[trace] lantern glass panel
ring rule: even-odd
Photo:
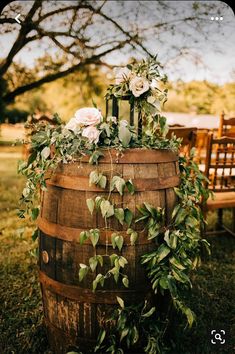
[[[128,101],[126,100],[119,100],[119,120],[125,119],[126,120],[130,123],[130,105]]]

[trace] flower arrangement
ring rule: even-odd
[[[55,114],[56,128],[48,125],[45,129],[34,134],[31,139],[32,152],[27,161],[20,164],[19,172],[27,177],[26,185],[23,191],[21,201],[24,208],[20,209],[19,216],[23,218],[27,210],[34,221],[38,217],[40,205],[39,190],[47,190],[46,181],[60,163],[71,163],[86,155],[90,156],[89,163],[96,166],[105,150],[115,149],[117,156],[127,149],[165,149],[177,151],[181,141],[174,136],[170,139],[166,138],[167,128],[166,119],[161,116],[161,106],[166,100],[167,90],[159,88],[166,80],[165,76],[160,75],[158,63],[155,58],[130,65],[123,71],[118,72],[115,83],[107,89],[106,100],[114,96],[119,99],[127,97],[141,115],[144,133],[140,136],[134,126],[130,126],[127,120],[118,121],[116,117],[104,117],[97,107],[79,109],[67,124],[63,124],[59,117]],[[109,183],[109,195],[107,199],[99,197],[86,200],[87,207],[91,214],[98,211],[104,219],[107,228],[107,219],[115,217],[121,225],[126,224],[131,244],[134,247],[139,235],[135,228],[136,223],[144,220],[148,239],[156,243],[155,251],[142,255],[141,260],[154,293],[168,294],[174,307],[185,315],[189,326],[193,323],[194,315],[185,302],[182,293],[191,287],[190,274],[200,262],[200,250],[203,245],[208,248],[208,243],[200,237],[201,227],[204,221],[200,206],[202,199],[207,200],[208,192],[204,187],[205,178],[193,161],[193,150],[188,160],[184,158],[180,158],[181,184],[175,191],[179,200],[172,213],[170,225],[164,225],[164,208],[155,208],[146,201],[138,209],[137,218],[127,206],[117,207],[111,200],[112,191],[116,189],[119,194],[127,193],[134,194],[136,189],[131,180],[126,181],[122,176],[113,176]],[[125,348],[133,348],[140,342],[146,353],[152,354],[161,353],[165,350],[164,337],[168,320],[160,318],[157,309],[145,298],[140,305],[127,306],[121,298],[117,298],[118,308],[114,311],[111,319],[116,325],[108,335],[105,328],[101,330],[94,352],[102,353],[123,354]],[[124,268],[128,262],[126,258],[115,253],[109,256],[112,268],[104,274],[99,273],[93,281],[93,292],[99,286],[103,287],[106,281],[111,275],[117,283],[120,277],[124,287],[129,287],[129,280]],[[94,272],[98,264],[103,265],[103,257],[95,252],[95,256],[88,260],[88,264],[80,264],[79,281],[83,281],[88,272]],[[96,168],[89,174],[89,183],[107,190],[107,175]],[[81,232],[78,242],[82,245],[88,238],[95,249],[100,237],[100,229],[92,229]],[[114,232],[111,236],[112,247],[121,252],[124,240],[123,236]],[[32,237],[38,237],[38,229]]]
[[[159,136],[157,138],[165,137],[168,131],[168,129],[165,118],[161,116],[161,108],[167,100],[167,89],[162,89],[168,78],[160,72],[161,67],[159,62],[154,58],[127,65],[127,67],[118,71],[116,77],[116,83],[109,86],[106,96],[107,100],[113,96],[118,99],[123,98],[128,98],[130,103],[133,103],[138,112],[141,113],[141,121],[143,128],[145,139],[149,140],[153,137]]]

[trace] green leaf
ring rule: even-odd
[[[115,188],[115,184],[117,180],[119,177],[120,176],[113,176],[110,182],[110,191],[113,191]]]
[[[80,263],[82,264],[78,264],[80,265],[79,274],[79,282],[81,282],[84,278],[88,272],[89,268],[88,269],[87,265]]]
[[[118,131],[118,135],[119,139],[123,146],[123,147],[127,147],[129,145],[131,138],[131,132],[129,130],[126,126],[120,126]]]
[[[146,202],[144,202],[144,205],[149,213],[150,213],[153,218],[156,218],[157,211],[153,206]]]
[[[115,243],[117,246],[119,250],[120,251],[121,251],[123,244],[124,241],[123,236],[117,235],[115,238]]]
[[[129,193],[132,195],[135,193],[135,189],[133,184],[130,178],[126,183],[126,187],[127,187]]]
[[[170,253],[170,249],[165,245],[163,244],[158,248],[157,253],[157,259],[158,263],[162,261],[160,260],[162,260]]]
[[[102,152],[98,151],[94,151],[91,156],[89,160],[89,163],[92,164],[96,164],[98,163],[98,159],[102,156],[104,156],[104,154]]]
[[[124,309],[125,305],[124,307],[124,303],[123,299],[117,296],[116,297],[118,302],[121,308]]]
[[[184,313],[186,314],[184,315],[186,315],[189,326],[189,328],[191,328],[194,321],[195,316],[193,312],[192,312],[190,308],[187,308]]]
[[[132,246],[135,245],[136,242],[138,238],[138,233],[134,231],[134,232],[131,233],[130,237],[130,241]]]
[[[121,196],[122,195],[123,195],[124,190],[125,186],[125,182],[124,179],[120,178],[119,178],[116,183],[115,185],[117,190]]]
[[[122,178],[118,176],[114,176],[111,181],[110,184],[110,189],[111,191],[115,189],[116,188],[120,195],[123,195],[124,190],[126,183],[125,185],[125,180]]]
[[[182,208],[178,211],[178,212],[176,216],[175,221],[176,225],[177,225],[183,222],[187,215],[188,215],[186,210]]]
[[[91,214],[91,216],[94,210],[95,204],[95,203],[93,199],[90,198],[86,200],[86,203],[89,210]]]
[[[105,189],[107,182],[107,177],[103,175],[102,175],[99,180],[98,185],[103,189]]]
[[[148,318],[149,317],[155,312],[156,308],[154,307],[152,307],[148,312],[141,316],[144,318]]]
[[[95,205],[98,210],[100,207],[100,203],[101,205],[102,200],[104,200],[102,197],[98,196],[95,198]]]
[[[153,225],[152,226],[148,228],[148,240],[154,239],[155,238],[159,235],[160,231],[160,225],[155,222],[154,219],[151,218],[150,221],[152,220],[153,221]]]
[[[94,281],[93,282],[93,291],[95,291],[97,287],[98,284],[100,283],[102,287],[104,284],[104,277],[103,275],[99,273],[96,277]]]
[[[133,327],[132,338],[132,342],[133,344],[137,343],[137,342],[139,338],[139,334],[136,326]]]
[[[178,281],[182,283],[190,283],[190,281],[187,275],[185,274],[181,271],[176,268],[173,269],[172,267],[172,273],[174,278]]]
[[[38,228],[33,232],[32,236],[32,240],[35,241],[36,241],[36,240],[39,236],[40,232]]]
[[[35,134],[31,137],[32,145],[34,146],[38,146],[36,145],[40,146],[46,144],[48,141],[47,133],[45,131],[41,131]]]
[[[112,233],[111,238],[111,240],[112,244],[114,250],[116,246],[116,242],[115,239],[117,235],[117,233]]]
[[[30,155],[27,162],[27,166],[28,166],[32,163],[34,162],[37,157],[37,153],[39,153],[37,151],[33,151],[31,155],[30,153]]]
[[[129,327],[124,328],[121,332],[120,341],[120,342],[128,335],[129,331]]]
[[[170,242],[170,237],[169,236],[170,230],[169,229],[165,231],[164,235],[164,239],[168,246],[171,247]]]
[[[124,213],[124,220],[128,226],[129,228],[132,222],[133,216],[133,215],[132,211],[127,208],[125,208]]]
[[[93,273],[95,271],[97,266],[98,262],[97,258],[94,256],[95,257],[91,257],[89,260],[89,264],[92,271]]]
[[[120,267],[124,268],[127,263],[128,265],[128,262],[126,258],[122,256],[118,259],[118,262],[120,266]]]
[[[119,258],[117,254],[113,254],[109,256],[111,264],[111,266],[113,266],[116,259]],[[115,248],[115,243],[114,246],[113,248]]]
[[[135,220],[135,223],[137,223],[141,221],[145,220],[149,218],[149,215],[145,215],[141,217],[140,217]]]
[[[168,279],[164,277],[161,277],[159,283],[160,287],[163,289],[168,289]]]
[[[106,334],[106,333],[105,329],[101,329],[98,336],[97,343],[96,347],[95,347],[94,351],[97,352],[97,350],[99,350],[101,345],[103,342],[105,338]]]
[[[103,259],[102,255],[97,255],[96,258],[100,264],[102,268],[103,264]]]
[[[129,281],[127,277],[123,277],[122,280],[123,285],[127,288],[129,287]]]
[[[175,217],[179,210],[180,210],[181,206],[182,205],[178,204],[174,207],[172,214],[172,219]]]
[[[97,171],[95,170],[96,171],[91,171],[90,175],[89,176],[89,185],[93,184],[97,184],[99,181],[99,175]]]
[[[112,204],[107,200],[102,200],[100,204],[100,209],[103,217],[107,217],[107,218],[113,215],[114,215],[114,208]]]
[[[90,233],[86,231],[82,231],[80,234],[80,243],[81,245],[89,238],[90,234]]]
[[[124,219],[124,210],[121,208],[118,208],[114,209],[114,214],[116,218],[117,218],[121,225],[123,225]]]
[[[172,233],[170,237],[170,244],[172,249],[176,249],[177,245],[178,236],[177,236],[176,232],[174,233]]]
[[[31,212],[31,216],[33,221],[36,220],[39,214],[39,208],[33,208]]]
[[[91,229],[90,232],[90,239],[92,243],[93,247],[95,247],[98,241],[100,236],[100,232],[99,229]]]
[[[47,159],[50,155],[50,147],[44,147],[42,151],[41,150],[41,155],[43,159]]]
[[[180,270],[182,270],[186,269],[185,266],[182,265],[175,257],[171,257],[169,260],[171,264],[172,264]]]
[[[113,274],[115,282],[117,283],[119,278],[119,268],[115,266],[116,267],[114,267],[109,271],[112,275]],[[115,261],[116,263],[116,260]]]

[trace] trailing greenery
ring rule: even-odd
[[[112,200],[112,191],[117,191],[121,196],[125,193],[135,194],[135,187],[131,179],[125,180],[122,175],[111,175],[109,181],[105,173],[96,168],[89,174],[89,183],[105,190],[109,196],[86,199],[86,204],[90,213],[98,212],[104,219],[105,228],[85,230],[80,233],[78,241],[81,245],[85,242],[91,242],[95,253],[87,260],[87,264],[81,263],[79,271],[79,281],[82,282],[89,272],[95,273],[98,265],[102,268],[104,264],[104,258],[109,258],[110,269],[97,274],[92,285],[93,291],[105,285],[105,281],[111,277],[121,286],[129,288],[129,280],[125,270],[128,260],[120,254],[124,244],[124,233],[130,236],[130,247],[134,247],[138,237],[135,225],[143,221],[145,236],[156,245],[155,250],[142,256],[141,263],[146,271],[152,290],[140,305],[125,305],[121,298],[116,298],[120,307],[115,310],[110,320],[113,325],[108,336],[104,327],[101,332],[94,352],[124,353],[125,348],[144,348],[145,353],[153,354],[162,353],[167,349],[164,343],[164,335],[167,329],[172,305],[187,317],[187,324],[191,327],[194,320],[194,314],[184,301],[183,293],[191,287],[190,272],[200,264],[200,253],[203,246],[208,249],[208,243],[200,237],[204,221],[200,204],[208,198],[209,193],[204,187],[205,178],[193,160],[194,154],[193,150],[188,158],[180,158],[181,185],[174,190],[179,199],[168,225],[164,209],[152,207],[147,201],[137,207],[138,215],[134,218],[134,213],[125,205],[115,204]],[[134,148],[151,149],[170,149],[176,151],[181,141],[173,136],[170,140],[165,137],[168,129],[165,118],[160,115],[160,102],[166,100],[166,90],[159,90],[158,81],[165,81],[158,71],[159,64],[154,58],[128,67],[129,73],[121,75],[121,82],[109,88],[108,96],[115,95],[119,98],[129,95],[141,116],[144,134],[140,134],[124,120],[118,122],[115,116],[104,119],[97,108],[81,108],[65,127],[58,116],[54,117],[58,126],[47,125],[43,131],[37,129],[31,140],[31,153],[27,162],[22,162],[19,167],[19,172],[28,178],[21,199],[22,207],[19,212],[19,217],[23,217],[28,211],[34,221],[39,214],[39,190],[46,190],[46,180],[50,178],[60,163],[70,163],[81,160],[83,156],[90,155],[89,163],[97,166],[105,151],[116,150],[117,157],[126,149]],[[170,299],[166,312],[158,310],[154,297],[159,294]],[[125,225],[126,231],[118,232],[109,228],[108,218],[115,218],[121,225]],[[106,242],[106,251],[104,255],[97,254],[96,248],[102,233],[104,233]],[[116,253],[109,254],[111,246]],[[111,171],[113,171],[112,159],[110,159]],[[34,238],[39,234],[36,230]]]
[[[116,324],[111,335],[105,342],[106,330],[102,329],[96,349],[97,350],[113,353],[124,353],[123,349],[137,346],[149,354],[162,353],[167,350],[164,335],[170,321],[169,317],[172,306],[186,316],[188,326],[191,327],[195,319],[195,314],[187,305],[184,300],[184,295],[192,286],[190,279],[190,274],[201,262],[201,251],[204,246],[209,253],[209,245],[207,241],[201,238],[201,228],[204,223],[201,205],[209,196],[209,191],[204,187],[205,177],[199,170],[193,160],[194,156],[194,150],[192,150],[189,158],[180,157],[181,185],[174,190],[178,196],[178,203],[173,210],[170,224],[166,225],[164,209],[160,208],[155,208],[146,203],[138,207],[140,215],[135,219],[135,223],[145,221],[149,241],[154,240],[156,244],[156,250],[142,256],[142,263],[146,270],[154,293],[170,297],[169,307],[163,318],[155,303],[144,316],[144,309],[151,307],[151,301],[147,298],[144,303],[134,306],[124,306],[124,302],[118,298],[120,308],[115,311],[111,318]]]

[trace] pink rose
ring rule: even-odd
[[[71,118],[69,122],[65,125],[65,128],[70,130],[75,131],[77,129],[78,125],[78,124],[75,118]]]
[[[75,118],[78,124],[90,126],[94,126],[100,123],[102,119],[102,115],[100,111],[98,109],[94,108],[85,107],[78,110],[75,114]]]
[[[147,79],[143,77],[135,76],[137,77],[132,78],[130,82],[129,87],[135,97],[139,97],[141,95],[145,92],[149,90],[149,83]]]
[[[87,138],[91,143],[96,143],[94,144],[98,143],[99,139],[100,132],[97,128],[93,126],[89,126],[89,127],[84,128],[82,132],[82,136]]]

